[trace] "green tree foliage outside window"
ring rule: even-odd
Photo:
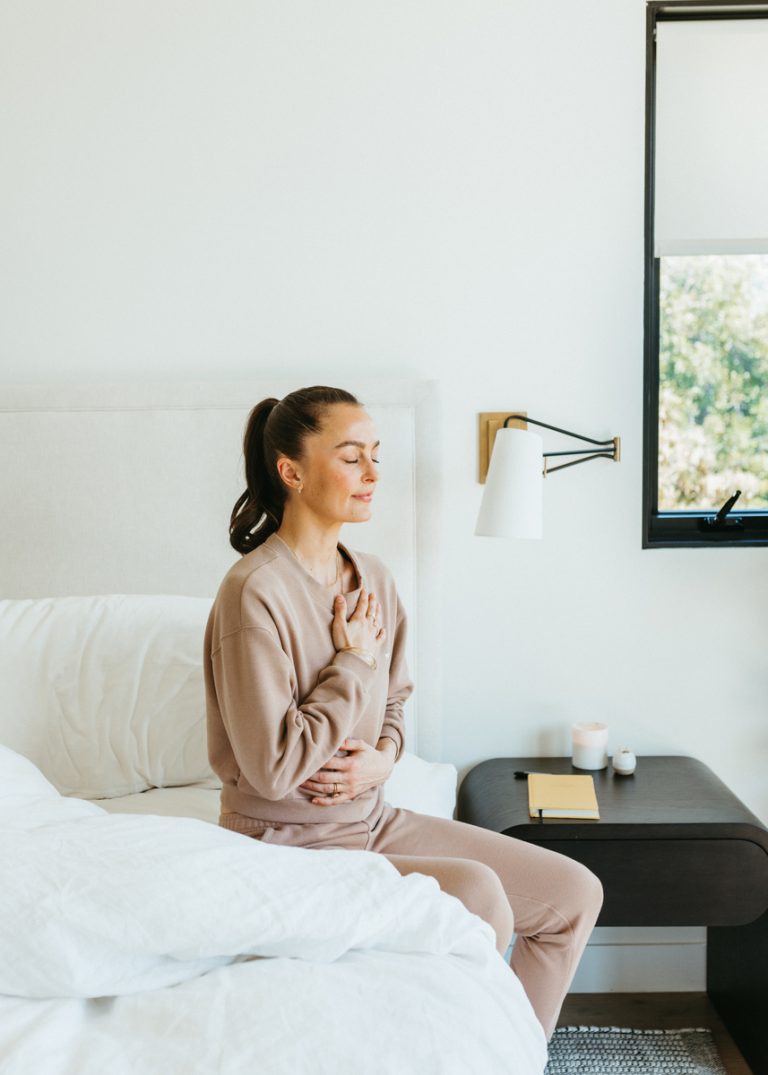
[[[738,488],[743,492],[734,510],[768,510],[768,255],[702,255],[662,257],[660,269],[659,436],[658,504],[660,511],[717,510]]]

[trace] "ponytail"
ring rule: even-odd
[[[287,492],[276,466],[278,455],[284,455],[296,460],[302,458],[304,437],[320,431],[325,408],[337,403],[360,404],[352,394],[340,389],[316,386],[293,392],[280,401],[275,398],[264,399],[253,408],[249,415],[244,436],[243,449],[247,487],[235,503],[230,517],[229,536],[232,547],[244,555],[260,545],[281,526]]]
[[[282,519],[284,496],[271,480],[265,457],[265,431],[268,420],[274,408],[280,402],[275,398],[268,398],[257,404],[250,413],[244,437],[245,470],[247,487],[235,503],[231,514],[229,530],[231,545],[238,551],[244,554],[257,547],[272,533],[278,529]]]

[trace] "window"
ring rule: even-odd
[[[675,0],[647,4],[645,341],[643,547],[768,544],[768,134],[768,3],[690,3]],[[718,512],[739,490],[739,496],[718,521]]]

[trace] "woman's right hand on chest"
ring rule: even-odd
[[[376,656],[386,637],[386,630],[381,624],[381,605],[373,592],[369,594],[362,588],[356,606],[348,619],[346,614],[347,606],[345,598],[340,595],[335,598],[333,619],[331,627],[332,640],[337,651],[350,647],[360,648]]]

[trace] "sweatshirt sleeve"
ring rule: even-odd
[[[255,791],[264,798],[275,801],[283,798],[324,765],[350,734],[368,698],[376,673],[366,662],[349,652],[337,652],[329,665],[321,671],[314,689],[298,706],[295,701],[296,679],[292,663],[273,634],[264,627],[244,627],[224,638],[219,649],[212,656],[213,675],[222,719],[240,769]]]
[[[404,703],[413,691],[413,683],[409,676],[406,662],[405,649],[407,626],[407,618],[398,595],[397,602],[397,618],[392,648],[386,709],[380,736],[392,738],[397,747],[395,761],[399,760],[405,745],[405,731],[403,709]]]

